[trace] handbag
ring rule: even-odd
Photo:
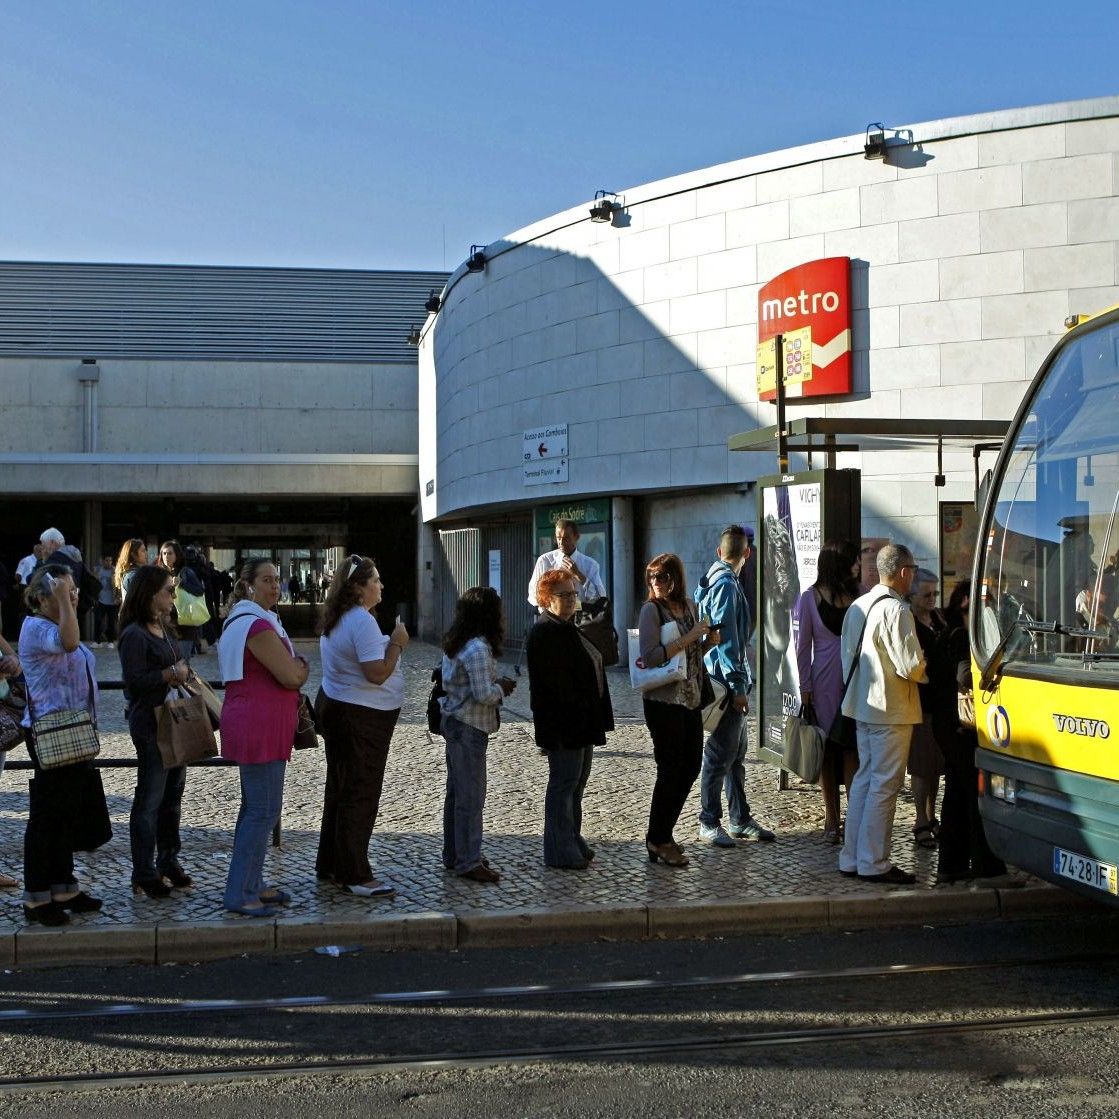
[[[973,692],[957,692],[958,715],[959,721],[963,727],[974,730],[976,726],[976,716]]]
[[[442,736],[442,708],[439,700],[446,696],[443,683],[441,664],[434,667],[431,674],[433,684],[427,701],[426,714],[429,733],[435,736]]]
[[[163,705],[156,709],[157,721],[157,743],[165,768],[175,768],[218,755],[218,748],[205,703],[200,695],[193,695],[183,687],[171,688]]]
[[[701,692],[702,717],[704,732],[713,733],[721,721],[732,698],[729,688],[719,680],[710,677],[705,669],[704,674],[704,681]]]
[[[638,629],[627,629],[631,684],[633,688],[643,693],[671,683],[686,681],[686,655],[683,649],[664,664],[656,667],[646,668],[640,654],[640,634]],[[668,643],[680,640],[680,630],[675,620],[664,623],[661,628],[660,644],[666,648]]]
[[[82,763],[93,759],[101,751],[95,723],[88,709],[65,709],[50,713],[40,718],[35,717],[29,689],[28,702],[31,709],[34,752],[40,769],[47,770]],[[91,673],[87,660],[85,665],[90,687],[90,697],[95,692]]]
[[[302,749],[317,748],[319,744],[315,714],[309,699],[302,691],[299,695],[298,719],[293,742],[294,749]]]
[[[612,622],[609,598],[600,598],[584,607],[583,619],[576,623],[577,629],[600,653],[605,668],[618,664],[620,658],[618,634]]]
[[[802,704],[798,714],[787,714],[783,730],[783,768],[794,773],[810,785],[818,783],[823,765],[825,737],[823,730],[816,724],[816,716],[811,704]]]
[[[92,767],[74,770],[72,775],[73,787],[73,798],[71,818],[71,847],[73,851],[90,852],[102,847],[112,839],[113,833],[100,770]]]
[[[177,621],[180,626],[196,627],[206,624],[210,619],[210,614],[205,602],[204,596],[192,594],[179,585],[175,590],[175,606]]]
[[[211,727],[215,731],[219,731],[223,702],[222,697],[218,695],[210,685],[192,670],[186,682],[183,686],[188,692],[201,698],[205,706]]]
[[[0,753],[6,752],[17,746],[25,740],[25,731],[21,724],[26,705],[25,692],[22,685],[17,681],[0,680],[0,724]]]
[[[842,706],[857,667],[870,614],[877,605],[888,596],[882,596],[871,605],[866,614],[855,649],[850,668],[846,675],[838,709],[826,736],[826,740],[841,749],[857,749],[857,731],[855,720],[843,714]]]

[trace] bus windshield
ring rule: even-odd
[[[1080,676],[1086,673],[1119,675],[1119,527],[1116,514],[1119,497],[1119,320],[1110,314],[1095,328],[1068,340],[1039,382],[1025,422],[1019,428],[1002,477],[996,479],[992,513],[980,569],[975,642],[980,665],[999,657],[1006,671],[1030,671],[1030,666]]]

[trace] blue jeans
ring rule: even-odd
[[[543,843],[545,865],[555,867],[568,866],[585,862],[588,848],[581,834],[582,812],[582,798],[590,773],[593,756],[593,745],[579,749],[555,749],[548,752],[549,778],[545,799],[545,813]]]
[[[484,732],[451,716],[445,716],[442,721],[442,729],[446,741],[447,783],[443,817],[443,863],[446,868],[458,874],[463,874],[481,865],[482,821],[487,785],[486,758],[489,735]]]
[[[263,865],[271,832],[281,813],[286,762],[277,761],[268,763],[239,765],[242,798],[236,825],[230,865],[224,899],[225,908],[230,909],[256,905],[265,887],[262,880]]]
[[[129,822],[133,882],[150,882],[177,864],[181,847],[180,834],[181,803],[186,781],[186,768],[181,766],[165,770],[155,737],[133,736],[133,744],[137,754],[137,782]]]
[[[744,782],[745,773],[744,766],[747,738],[743,731],[744,715],[731,706],[727,709],[715,730],[706,739],[700,776],[700,823],[708,827],[714,827],[720,824],[722,816],[721,792],[725,788],[730,824],[737,826],[743,825],[751,818],[751,809],[746,797]]]

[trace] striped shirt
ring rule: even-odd
[[[450,716],[487,734],[496,732],[500,723],[500,708],[505,694],[497,681],[498,673],[488,640],[479,636],[470,639],[453,659],[444,654],[441,666],[445,696],[441,701],[443,716]]]

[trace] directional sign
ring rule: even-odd
[[[525,431],[523,435],[523,482],[525,486],[568,481],[568,425],[564,423],[544,426]]]

